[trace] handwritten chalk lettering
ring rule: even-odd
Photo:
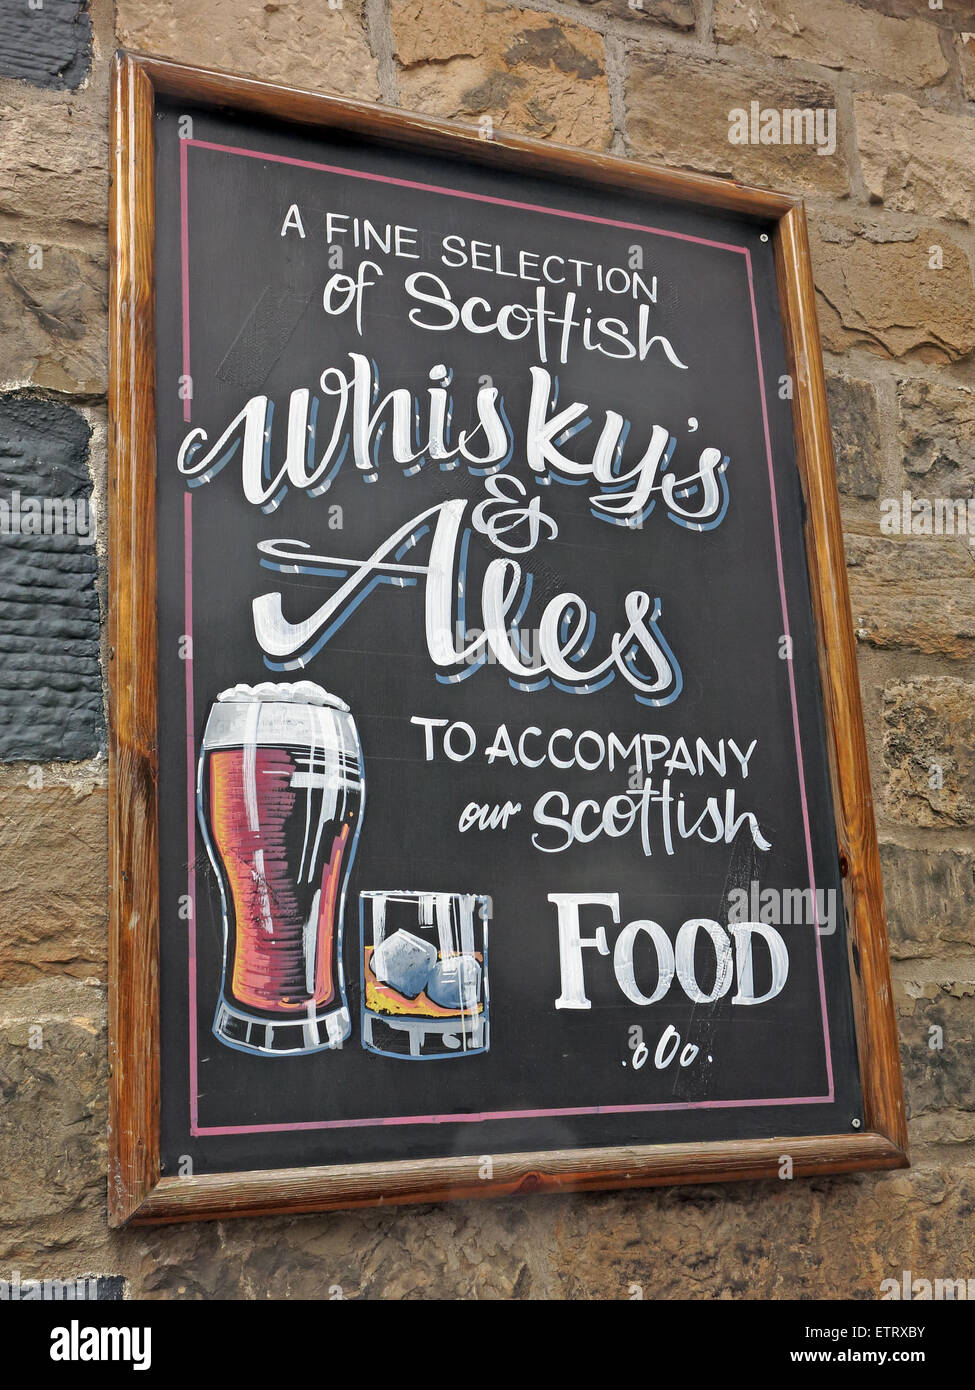
[[[290,230],[296,230],[301,239],[305,239],[306,234],[298,205],[293,203],[288,208],[279,234],[284,238]]]
[[[701,530],[715,528],[723,518],[729,497],[724,476],[729,460],[715,447],[702,450],[696,471],[678,479],[673,473],[661,472],[662,464],[671,462],[676,442],[664,427],[653,424],[645,452],[628,472],[622,466],[623,442],[630,431],[630,422],[613,410],[604,411],[604,423],[588,464],[568,457],[561,451],[561,442],[587,429],[591,412],[588,403],[576,401],[552,415],[553,379],[543,367],[531,366],[532,389],[526,438],[526,459],[532,472],[548,477],[553,471],[569,479],[589,477],[612,491],[612,496],[602,493],[589,499],[597,519],[616,520],[647,516],[659,494],[672,521]]]
[[[540,497],[527,498],[525,484],[514,474],[486,477],[484,485],[489,496],[475,507],[471,517],[474,529],[486,537],[493,546],[508,554],[520,554],[533,551],[542,539],[554,539],[560,534],[555,519],[542,510]]]
[[[349,306],[354,303],[356,328],[360,338],[363,332],[363,307],[366,288],[377,283],[384,272],[378,264],[369,260],[365,260],[360,263],[355,278],[339,271],[328,279],[323,291],[322,302],[325,312],[331,316],[338,316],[344,313]],[[377,278],[371,279],[367,277],[370,270],[375,272]]]
[[[762,1005],[782,993],[789,976],[789,954],[784,940],[775,928],[762,923],[743,923],[725,928],[711,919],[691,918],[681,924],[673,941],[658,922],[640,918],[622,927],[611,953],[605,925],[599,924],[589,936],[582,932],[581,907],[608,908],[613,926],[621,925],[619,893],[590,893],[551,893],[546,896],[556,909],[560,967],[560,992],[553,1006],[558,1010],[589,1010],[593,1006],[586,989],[586,962],[612,955],[612,969],[618,987],[630,1002],[643,1008],[659,1002],[669,994],[675,980],[683,994],[695,1004],[711,1004],[725,997],[737,981],[731,1005],[749,1006]],[[756,993],[754,944],[757,937],[764,945],[764,992]],[[681,1042],[667,1037],[674,1049],[658,1044],[655,1065],[668,1065]],[[707,972],[699,963],[710,956]],[[699,941],[707,943],[699,953]]]
[[[364,561],[312,555],[300,541],[262,542],[258,547],[271,567],[286,573],[339,577],[338,588],[308,617],[293,623],[284,617],[281,592],[266,593],[252,600],[254,632],[272,670],[302,669],[372,592],[383,583],[407,589],[424,580],[425,632],[429,659],[454,683],[475,673],[488,647],[519,689],[536,690],[549,680],[564,692],[584,694],[602,688],[620,674],[633,688],[636,701],[651,706],[664,706],[677,698],[683,685],[680,668],[660,628],[661,602],[640,590],[629,591],[624,598],[625,623],[610,635],[606,657],[584,666],[597,627],[583,598],[573,593],[559,594],[547,603],[538,622],[540,661],[526,664],[510,635],[527,606],[532,581],[516,559],[492,559],[482,579],[480,637],[460,648],[454,640],[465,609],[473,605],[466,574],[464,518],[468,504],[466,498],[440,502],[400,526]],[[428,564],[403,564],[403,557],[430,533]]]
[[[712,744],[702,737],[689,738],[647,733],[626,735],[587,729],[578,732],[563,726],[546,736],[538,725],[529,725],[516,734],[509,732],[507,725],[500,724],[483,752],[489,766],[502,759],[514,767],[537,768],[548,765],[563,771],[577,767],[590,772],[606,767],[611,773],[621,767],[634,772],[639,780],[630,790],[641,791],[646,777],[660,763],[660,769],[668,778],[680,771],[699,778],[714,774],[726,778],[729,766],[745,780],[749,774],[749,764],[759,741],[754,738],[743,752],[734,738],[721,737]]]
[[[411,724],[422,727],[424,731],[425,749],[425,761],[432,761],[435,756],[433,729],[438,728],[443,728],[450,722],[446,719],[419,716],[413,715],[410,720]]]
[[[473,753],[476,747],[476,735],[470,725],[463,721],[458,721],[448,726],[445,732],[443,742],[444,751],[449,760],[457,762],[466,761]]]
[[[378,369],[367,355],[350,351],[351,375],[332,365],[321,372],[319,390],[335,406],[323,453],[318,453],[330,410],[306,386],[293,389],[288,402],[285,460],[277,471],[270,462],[275,404],[265,395],[252,396],[211,445],[208,432],[199,426],[186,433],[177,454],[178,471],[196,487],[212,481],[238,453],[245,500],[269,513],[277,508],[290,487],[316,497],[330,486],[348,458],[366,482],[376,482],[386,464],[379,459],[380,447],[388,441],[392,462],[414,477],[429,463],[465,462],[470,472],[481,476],[508,467],[515,453],[514,431],[505,414],[503,398],[494,384],[479,387],[473,402],[477,424],[451,438],[455,412],[448,367],[438,363],[427,374],[432,385],[422,396],[400,386],[381,394]],[[530,367],[532,387],[522,452],[537,482],[550,481],[553,474],[574,482],[590,477],[600,490],[589,497],[593,518],[618,525],[648,517],[660,500],[670,521],[687,529],[706,532],[722,524],[729,503],[728,456],[714,446],[703,448],[690,472],[678,473],[673,464],[677,439],[667,427],[654,422],[645,451],[627,468],[622,457],[633,422],[608,408],[588,462],[566,455],[564,446],[590,429],[594,412],[587,401],[574,401],[556,412],[554,379],[545,368]],[[334,305],[347,307],[356,301],[358,280],[338,273],[328,282]],[[488,524],[483,503],[476,524],[497,545],[499,528]],[[518,504],[511,492],[488,486],[492,500]],[[538,517],[533,543],[537,543],[541,521],[538,507],[525,506],[526,519]],[[550,536],[555,522],[544,518]]]
[[[580,1114],[577,1144],[701,1145],[864,1128],[858,1054],[846,1020],[852,1006],[831,796],[809,585],[780,560],[804,539],[790,431],[767,468],[765,416],[800,388],[780,371],[782,317],[771,273],[747,274],[748,247],[760,238],[747,212],[726,208],[708,230],[696,205],[672,203],[664,227],[634,200],[590,183],[580,191],[499,166],[457,179],[436,150],[356,149],[334,134],[275,136],[273,158],[240,159],[225,149],[262,152],[268,132],[239,112],[209,122],[216,150],[161,165],[160,294],[193,310],[158,342],[166,401],[158,426],[159,600],[171,617],[193,599],[195,646],[169,622],[159,710],[198,834],[164,837],[158,877],[194,969],[168,997],[169,1022],[192,1003],[215,1036],[190,1080],[200,1124],[180,1105],[163,1166],[201,1152],[189,1129],[247,1131],[231,1148],[218,1139],[210,1168],[245,1168],[273,1141],[287,1160],[294,1126],[323,1125],[306,1157],[366,1168],[398,1148],[415,1169],[436,1160],[437,1117],[466,1116],[482,1180],[499,1182],[491,1145],[565,1149],[565,1110]],[[238,885],[188,881],[227,805],[239,834],[268,844],[302,911],[282,907],[259,852]],[[230,722],[230,789],[208,775],[222,706]],[[269,932],[296,938],[302,958],[285,983],[267,949]],[[237,936],[238,980],[220,966],[229,932]],[[207,205],[214,215],[183,224],[179,207]],[[250,358],[264,328],[271,371]],[[921,1048],[942,1057],[940,1029]],[[235,641],[211,640],[224,619]],[[320,1064],[292,1059],[321,1048]]]
[[[514,300],[497,307],[483,295],[471,295],[458,304],[444,278],[430,271],[417,271],[406,278],[404,288],[416,305],[408,314],[413,326],[429,332],[449,332],[461,327],[471,335],[488,336],[496,334],[502,341],[515,342],[531,337],[540,362],[567,364],[575,347],[618,360],[646,360],[654,347],[675,369],[689,369],[667,337],[653,332],[651,306],[645,303],[638,304],[636,323],[612,316],[594,317],[591,305],[582,305],[573,289],[556,298],[545,284],[536,287],[533,307]]]
[[[522,810],[521,803],[513,803],[509,800],[502,805],[481,804],[471,801],[463,810],[458,821],[458,829],[462,834],[473,828],[483,831],[499,829],[506,830],[510,819]]]
[[[676,1057],[680,1068],[689,1067],[699,1054],[700,1049],[696,1044],[687,1043],[681,1048],[681,1035],[671,1023],[664,1030],[660,1036],[653,1054],[654,1066],[656,1070],[663,1070],[670,1066]],[[651,1056],[649,1048],[642,1038],[642,1030],[638,1027],[630,1030],[639,1034],[639,1041],[632,1048],[631,1066],[634,1071],[641,1070]],[[657,925],[650,923],[636,923],[640,927]]]
[[[638,272],[643,264],[642,248],[634,247],[628,268],[617,265],[608,266],[572,257],[542,253],[521,248],[516,252],[497,243],[489,243],[455,234],[442,237],[440,261],[447,268],[456,269],[466,267],[502,277],[555,285],[570,284],[579,289],[590,289],[635,299],[644,298],[654,304],[657,300],[657,277],[653,276],[649,284]]]
[[[535,823],[540,829],[532,833],[532,845],[542,853],[557,855],[577,844],[588,844],[602,837],[616,840],[638,830],[643,854],[649,857],[660,847],[668,857],[676,853],[675,833],[678,841],[695,840],[710,844],[731,844],[744,826],[758,849],[770,850],[771,842],[763,835],[757,817],[752,811],[736,812],[736,789],[724,788],[724,805],[719,796],[709,796],[698,816],[689,810],[684,794],[673,795],[670,778],[665,778],[658,790],[648,781],[639,793],[621,792],[601,802],[587,797],[573,807],[567,794],[560,790],[548,790],[537,799],[532,811]]]
[[[679,1051],[678,1064],[681,1068],[686,1068],[694,1061],[699,1053],[698,1045],[687,1043],[681,1049],[681,1035],[671,1023],[663,1032],[658,1042],[654,1055],[654,1065],[657,1070],[664,1070],[673,1062]]]
[[[421,259],[418,249],[419,233],[416,228],[397,224],[377,224],[368,218],[327,211],[324,218],[324,240],[330,244],[340,237],[351,240],[354,247],[365,251],[381,252],[386,255],[413,260]]]
[[[379,398],[379,379],[372,362],[361,353],[349,353],[353,366],[351,377],[333,365],[322,371],[318,385],[322,395],[335,401],[334,416],[323,454],[315,461],[327,413],[320,398],[305,387],[293,389],[288,401],[285,463],[275,472],[270,461],[275,406],[266,395],[252,396],[210,446],[207,431],[196,427],[185,436],[177,455],[177,468],[196,487],[213,480],[238,453],[245,500],[267,512],[277,509],[290,487],[318,496],[334,481],[350,448],[354,466],[367,481],[377,481],[379,470],[378,448],[392,419],[388,435],[393,462],[417,473],[426,461],[460,458],[477,467],[507,459],[512,447],[494,386],[479,389],[474,400],[478,423],[474,429],[460,431],[455,445],[449,444],[447,421],[451,413],[446,388],[437,384],[422,397],[400,387]],[[335,292],[352,302],[355,286],[347,276],[335,276]],[[431,381],[442,382],[446,368],[437,363],[428,375]],[[470,445],[483,430],[487,451],[482,454]],[[420,421],[422,412],[428,417],[425,438],[421,438]],[[414,448],[414,430],[420,443]]]

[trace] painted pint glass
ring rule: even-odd
[[[355,724],[346,704],[310,681],[240,685],[221,693],[210,710],[198,763],[197,806],[203,838],[220,887],[223,927],[222,976],[213,1025],[214,1036],[232,1048],[268,1055],[293,1055],[340,1047],[351,1031],[342,956],[345,898],[362,814],[364,783],[361,749]]]

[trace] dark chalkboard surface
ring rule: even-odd
[[[155,341],[161,1176],[615,1148],[854,1135],[864,1124],[847,922],[793,418],[796,383],[786,355],[772,218],[470,157],[176,99],[155,105]]]

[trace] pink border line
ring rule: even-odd
[[[182,373],[184,386],[190,384],[190,394],[184,396],[183,409],[184,422],[189,424],[191,417],[191,398],[192,394],[190,360],[189,264],[188,231],[187,145],[188,141],[183,140],[180,144],[180,222],[181,278],[182,344]]]
[[[489,1120],[704,1109],[745,1108],[832,1103],[835,1097],[821,938],[818,921],[809,811],[803,764],[794,668],[791,659],[787,662],[801,808],[816,924],[817,969],[829,1093],[823,1096],[536,1109],[229,1126],[200,1126],[198,1116],[195,842],[195,731],[191,646],[186,668],[187,762],[187,826],[189,893],[192,909],[189,935],[190,1077],[190,1133],[195,1136],[447,1123],[475,1123]],[[754,334],[770,490],[773,532],[784,633],[791,643],[767,403],[750,248],[656,227],[459,190],[216,143],[189,139],[180,141],[180,202],[182,343],[183,375],[190,379],[190,341],[187,150],[190,146],[459,198],[677,239],[743,255],[745,259]],[[187,492],[184,506],[185,631],[192,644],[192,494]],[[184,399],[184,421],[189,423],[191,400]]]
[[[365,1127],[452,1123],[475,1123],[488,1120],[644,1112],[651,1111],[679,1111],[697,1109],[721,1109],[745,1106],[758,1108],[789,1104],[796,1105],[829,1103],[833,1095],[793,1098],[785,1102],[777,1098],[742,1101],[718,1101],[592,1106],[482,1112],[461,1112],[450,1114],[301,1122],[264,1125],[203,1127],[190,1130],[195,1135],[218,1135],[255,1132],[360,1128]]]
[[[370,181],[383,183],[430,193],[547,214],[553,216],[651,233],[656,235],[673,238],[747,255],[747,248],[660,228],[523,202],[362,171],[329,164],[301,160],[240,147],[233,147],[217,143],[187,139],[182,145],[243,156]],[[180,157],[185,165],[185,153]]]
[[[195,863],[196,853],[196,836],[194,806],[195,770],[195,732],[193,664],[192,494],[188,489],[184,497],[184,638],[188,644],[185,661],[186,762],[189,807],[187,822],[187,890],[190,908],[188,943],[189,1006],[190,1014],[189,1060],[192,1083],[190,1093],[191,1133],[197,1133],[198,1117],[197,1001],[196,881]]]
[[[761,390],[762,411],[770,485],[770,495],[784,634],[789,642],[789,658],[787,662],[797,766],[809,874],[815,923],[817,962],[821,1008],[823,1020],[828,1089],[832,1101],[834,1084],[822,950],[822,940],[819,924],[809,814],[801,747],[795,675],[785,586],[768,414],[764,383],[764,373],[752,272],[750,251],[746,259],[756,352]]]

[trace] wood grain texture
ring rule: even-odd
[[[115,66],[112,104],[112,153],[109,444],[109,684],[110,876],[109,995],[110,1100],[108,1205],[111,1224],[121,1224],[138,1206],[159,1178],[157,710],[153,225],[153,91],[147,74],[137,63],[122,57]]]
[[[503,135],[486,142],[475,129],[123,53],[117,60],[113,100],[114,181],[112,202],[110,727],[111,827],[111,1110],[109,1208],[112,1224],[178,1221],[497,1195],[776,1177],[782,1153],[789,1153],[797,1176],[906,1166],[906,1136],[877,847],[811,268],[802,205],[792,198],[723,181]],[[156,93],[353,133],[391,145],[421,148],[451,158],[552,175],[736,212],[772,224],[787,351],[796,385],[793,404],[799,467],[808,508],[807,541],[839,840],[852,936],[851,976],[866,1111],[862,1131],[828,1136],[495,1155],[491,1179],[480,1178],[480,1158],[460,1158],[159,1178],[159,1104],[156,562],[153,288],[153,112]]]
[[[367,1164],[163,1179],[135,1216],[135,1224],[221,1218],[237,1215],[298,1214],[312,1211],[541,1193],[566,1193],[613,1188],[780,1178],[781,1157],[788,1153],[796,1177],[903,1166],[903,1154],[882,1135],[866,1133],[819,1137],[556,1151],[493,1156],[491,1179],[480,1178],[482,1160],[476,1157],[436,1159],[422,1162]]]
[[[887,1136],[907,1160],[907,1133],[877,839],[833,452],[805,213],[799,205],[779,220],[774,237],[788,358],[794,382],[793,409],[798,464],[807,507],[807,551],[816,624],[837,830],[850,928],[851,970],[866,1126]]]
[[[292,88],[171,63],[163,59],[139,57],[138,61],[159,93],[205,104],[221,106],[299,123],[342,130],[398,147],[419,148],[450,158],[553,175],[584,178],[588,182],[768,218],[780,217],[796,203],[793,198],[726,179],[652,166],[641,162],[535,140],[496,129],[492,139],[485,139],[479,128],[396,109],[331,97]]]

